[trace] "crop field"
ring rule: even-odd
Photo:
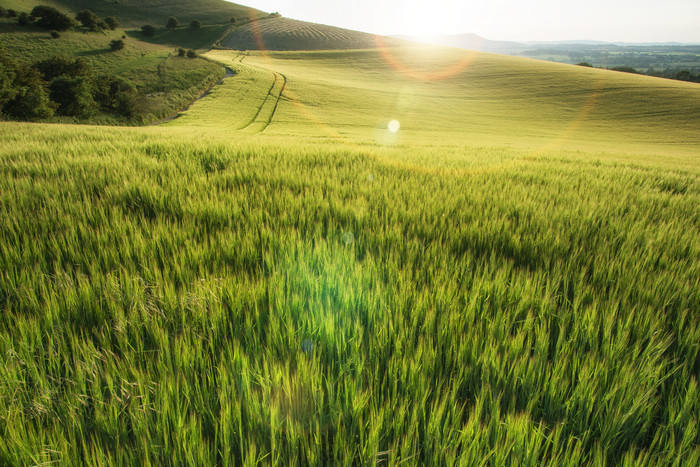
[[[193,465],[700,465],[700,316],[700,89],[699,85],[530,60],[428,47],[339,51],[271,52],[211,51],[206,57],[229,67],[234,73],[176,119],[155,127],[136,128],[9,123],[0,128],[0,464]]]
[[[371,34],[330,26],[280,17],[273,17],[258,21],[253,21],[242,27],[236,28],[221,41],[221,45],[227,49],[246,50],[322,50],[345,49],[365,49],[378,47],[377,38]],[[407,42],[397,39],[385,38],[381,40],[395,46]]]

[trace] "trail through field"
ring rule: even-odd
[[[241,130],[249,133],[258,133],[262,132],[270,126],[275,114],[282,94],[286,86],[286,77],[280,73],[271,71],[272,75],[274,76],[274,80],[267,94],[263,103],[249,124]]]

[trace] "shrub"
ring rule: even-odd
[[[581,63],[577,63],[577,66],[589,67],[593,67],[593,65],[587,62],[579,62]]]
[[[13,9],[8,9],[6,12],[7,17],[13,18],[18,16],[17,12]]]
[[[178,48],[178,56],[181,57],[185,57],[186,55],[186,50],[183,48]]]
[[[171,16],[167,21],[166,26],[167,29],[172,30],[176,29],[178,26],[178,20],[174,17]]]
[[[104,17],[104,21],[107,26],[110,30],[116,30],[120,25],[120,24],[116,18],[112,16]]]
[[[190,49],[189,51],[188,49],[186,56],[189,58],[195,58],[197,57],[197,53],[194,50]]]
[[[73,78],[90,76],[90,69],[86,61],[80,57],[73,58],[63,55],[57,55],[41,61],[37,62],[34,66],[41,74],[45,81],[50,81],[60,76],[68,76]]]
[[[95,94],[95,99],[102,109],[109,112],[114,112],[129,117],[134,115],[137,102],[137,90],[135,85],[124,78],[108,76],[103,76],[96,80],[98,84]]]
[[[89,10],[86,9],[81,11],[76,14],[75,19],[79,21],[83,26],[91,31],[98,31],[103,28],[101,26],[101,20],[96,14]]]
[[[230,19],[230,23],[235,24],[237,23],[237,19],[235,17],[231,17]]]
[[[22,26],[25,26],[29,24],[29,15],[25,12],[21,12],[18,17],[17,20],[18,24]]]
[[[60,32],[59,32],[55,30],[52,30],[48,33],[52,36],[51,37],[56,39],[60,38],[61,35]]]
[[[7,11],[4,7],[0,6],[0,17],[3,17],[7,15]]]
[[[88,79],[81,77],[73,78],[69,76],[59,76],[52,81],[50,85],[50,98],[59,105],[57,112],[62,115],[83,117],[89,115],[95,110],[96,104],[92,96],[92,90]]]
[[[201,29],[202,25],[200,21],[198,20],[192,20],[190,24],[190,28],[198,30]]]
[[[155,27],[149,24],[142,26],[141,29],[144,35],[151,37],[155,36],[156,29]]]
[[[56,106],[50,99],[39,71],[23,63],[3,62],[3,68],[10,69],[12,75],[12,91],[10,97],[5,104],[3,108],[3,113],[13,118],[20,120],[37,120],[51,117],[54,113]]]
[[[37,24],[46,29],[51,29],[59,31],[65,31],[72,27],[74,23],[72,19],[55,8],[48,6],[39,5],[33,8],[30,15],[38,19]]]
[[[118,40],[112,40],[110,43],[110,50],[113,51],[118,51],[124,49],[125,45],[124,41],[120,39],[116,39]]]

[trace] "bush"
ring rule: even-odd
[[[52,38],[56,39],[60,38],[61,35],[60,32],[59,32],[55,30],[51,30],[49,33]]]
[[[13,9],[8,9],[6,12],[7,17],[13,18],[18,16],[17,12]]]
[[[80,57],[73,58],[63,55],[57,55],[41,61],[37,62],[34,66],[41,74],[44,80],[49,82],[60,76],[68,76],[73,78],[82,77],[89,77],[91,73],[88,65],[86,61]]]
[[[237,21],[235,17],[231,17],[230,19],[230,23],[235,24],[237,23]]]
[[[0,6],[0,17],[3,17],[7,15],[7,11],[4,7]]]
[[[201,29],[202,25],[200,21],[198,20],[192,20],[190,24],[190,28],[198,30]]]
[[[130,117],[134,115],[138,99],[136,86],[126,79],[118,77],[102,76],[95,82],[99,83],[95,95],[95,99],[103,110]]]
[[[23,13],[20,13],[17,19],[18,24],[22,26],[25,26],[29,24],[29,15],[25,12],[21,12]]]
[[[89,115],[95,110],[96,104],[92,96],[92,90],[88,79],[84,77],[73,78],[69,76],[59,76],[52,81],[50,85],[51,99],[59,105],[57,112],[62,115],[71,116],[84,117]]]
[[[171,16],[167,21],[166,26],[167,29],[172,30],[176,29],[178,26],[178,20],[174,17]]]
[[[39,71],[22,63],[15,63],[4,60],[3,68],[11,70],[12,76],[12,91],[9,98],[6,102],[2,109],[4,114],[16,119],[29,121],[43,119],[51,117],[54,113],[56,106],[50,99]]]
[[[142,26],[141,29],[144,35],[151,37],[155,36],[156,29],[155,27],[149,24]]]
[[[46,29],[51,29],[59,31],[64,31],[70,29],[74,24],[72,19],[55,8],[48,6],[38,5],[31,12],[31,16],[38,18],[37,25]]]
[[[191,49],[187,51],[187,55],[186,53],[187,58],[195,58],[197,57],[197,53],[193,50]]]
[[[89,10],[86,9],[81,11],[76,14],[75,19],[79,21],[83,26],[91,31],[95,32],[103,29],[100,18],[96,14]]]
[[[104,17],[104,21],[107,26],[110,30],[116,30],[120,25],[120,24],[116,18],[112,16]]]
[[[178,48],[178,56],[181,57],[185,57],[186,55],[186,50],[183,48]]]
[[[110,43],[110,50],[113,51],[118,51],[124,49],[125,45],[124,41],[120,39],[116,40],[112,40]]]
[[[577,63],[577,66],[589,67],[593,67],[593,65],[587,62],[579,62],[581,63]]]

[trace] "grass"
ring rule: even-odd
[[[101,17],[112,16],[116,17],[123,26],[130,27],[139,27],[145,24],[152,24],[157,27],[164,28],[169,17],[174,16],[184,25],[188,25],[194,19],[201,21],[203,25],[215,25],[228,24],[232,16],[241,19],[265,17],[265,13],[245,6],[222,0],[151,0],[147,1],[135,0],[104,1],[96,2],[92,0],[0,0],[0,5],[18,11],[30,11],[35,5],[48,5],[56,7],[65,12],[76,12],[85,9],[89,9]]]
[[[422,48],[425,55],[393,50],[395,70],[378,51],[210,54],[237,72],[176,120],[155,128],[122,128],[2,123],[0,135],[0,463],[252,465],[256,464],[561,465],[697,465],[700,461],[698,374],[700,367],[700,240],[697,85],[483,54],[471,55],[457,74],[438,74],[466,57]],[[259,135],[241,131],[273,100],[277,103]],[[285,90],[275,97],[275,76],[286,77]],[[390,118],[402,121],[399,133],[385,130]]]

